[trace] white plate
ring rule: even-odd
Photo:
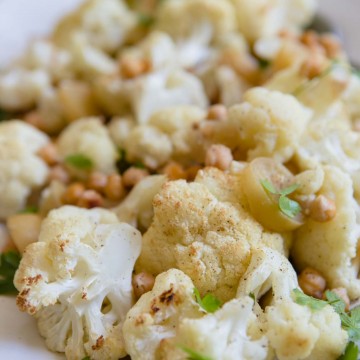
[[[39,0],[0,0],[0,34],[6,34],[6,36],[0,36],[0,65],[7,62],[22,51],[29,39],[46,34],[59,16],[73,7],[82,0],[63,0],[59,1]],[[44,341],[38,334],[34,319],[27,315],[17,311],[14,297],[0,297],[0,359],[23,360],[43,360],[64,359],[63,356],[47,351]],[[353,61],[360,64],[360,42],[357,36],[358,23],[356,18],[360,12],[360,0],[344,0],[340,2],[336,0],[319,0],[322,8],[322,12],[338,24],[342,31],[346,41],[345,46]]]

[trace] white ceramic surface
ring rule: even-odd
[[[76,6],[81,0],[63,0],[59,1],[51,0],[0,0],[0,65],[5,64],[22,51],[29,39],[43,36],[48,32],[54,22],[65,12]],[[38,334],[34,320],[28,316],[17,311],[14,302],[14,298],[8,297],[0,297],[0,360],[43,360],[64,359],[64,357],[47,351],[43,340]],[[354,62],[360,64],[360,42],[358,34],[360,27],[357,17],[360,12],[360,0],[320,0],[321,11],[338,24],[344,36],[346,48]]]

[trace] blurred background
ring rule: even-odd
[[[0,66],[3,66],[22,51],[31,38],[43,36],[48,33],[55,22],[65,13],[76,7],[83,0],[63,0],[59,1],[39,0],[0,0]],[[326,16],[340,30],[343,40],[345,48],[349,55],[353,63],[360,64],[360,38],[358,35],[360,29],[360,25],[358,17],[360,13],[360,0],[319,0],[320,8],[320,13]]]

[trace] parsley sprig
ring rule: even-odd
[[[183,346],[179,346],[180,349],[184,351],[184,352],[188,354],[187,360],[213,360],[212,358],[205,356],[187,347]]]
[[[296,303],[307,306],[314,311],[320,310],[327,305],[331,305],[340,316],[342,328],[347,331],[349,340],[347,347],[343,355],[338,360],[356,360],[358,356],[358,346],[354,343],[360,341],[360,307],[357,307],[347,313],[345,310],[345,302],[335,293],[331,291],[326,291],[325,294],[326,300],[322,300],[316,299],[303,293],[298,289],[294,289],[293,292],[294,299]]]
[[[64,161],[69,165],[74,167],[80,170],[91,170],[93,167],[93,162],[90,158],[85,155],[78,153],[80,154],[72,154],[66,157]]]
[[[17,294],[17,291],[13,283],[13,279],[16,271],[19,265],[21,258],[20,254],[13,250],[9,250],[9,251],[1,254],[0,257],[0,294]]]
[[[276,189],[272,183],[268,179],[264,179],[260,181],[260,182],[264,189],[270,193],[275,195],[279,195],[278,205],[282,213],[291,218],[295,217],[297,215],[301,212],[301,207],[299,203],[287,197],[296,190],[300,186],[297,184],[290,185],[290,186],[280,190]]]
[[[221,306],[221,304],[220,300],[215,297],[215,296],[211,294],[206,294],[202,299],[201,297],[198,289],[194,287],[193,293],[194,291],[195,298],[197,302],[201,307],[203,309],[207,312],[209,313],[213,313],[218,310]]]

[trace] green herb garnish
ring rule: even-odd
[[[187,360],[213,360],[212,358],[205,356],[191,349],[184,346],[177,346],[186,353],[188,354]]]
[[[90,158],[85,155],[81,154],[74,154],[67,156],[64,161],[69,165],[70,165],[81,170],[91,170],[93,167],[93,162]]]
[[[353,342],[349,342],[345,350],[344,354],[339,357],[338,360],[357,360],[358,358],[358,354],[359,350],[357,345]]]
[[[90,358],[91,357],[87,356],[82,359],[83,360],[90,360]]]
[[[329,303],[326,301],[320,300],[307,295],[298,289],[294,289],[293,291],[294,299],[295,302],[300,305],[308,306],[311,310],[316,311],[320,310],[325,307]]]
[[[197,302],[201,307],[203,309],[207,312],[209,313],[213,313],[218,310],[221,306],[221,302],[215,296],[211,294],[207,294],[201,299],[200,293],[199,292],[197,288],[194,288],[193,293],[194,291],[195,298]]]
[[[24,210],[19,211],[20,214],[25,214],[38,213],[39,210],[38,207],[34,206],[28,206],[23,209]]]
[[[17,269],[19,265],[21,258],[20,254],[13,250],[7,252],[0,255],[0,294],[17,294],[17,291],[13,283],[14,276]]]
[[[294,192],[299,186],[298,184],[294,184],[281,190],[277,190],[271,182],[266,179],[260,181],[261,185],[270,193],[275,195],[279,195],[278,205],[282,213],[291,218],[295,217],[295,216],[301,212],[301,207],[299,203],[293,200],[288,198],[287,196]]]

